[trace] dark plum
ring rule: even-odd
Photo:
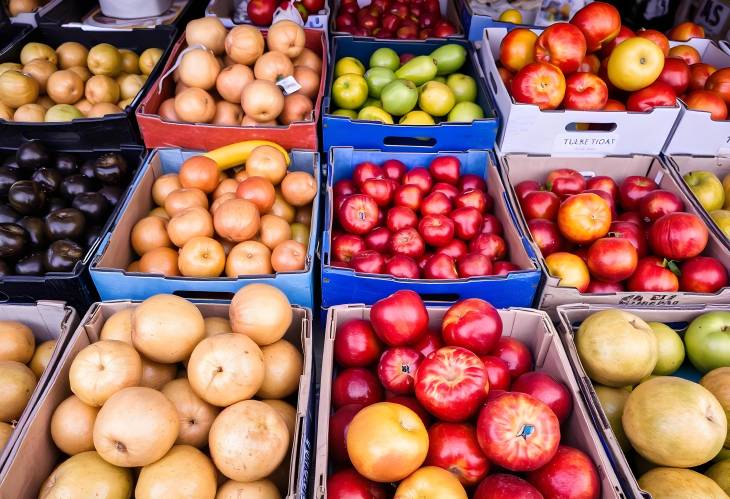
[[[61,184],[60,188],[60,192],[63,197],[70,201],[75,197],[80,194],[92,191],[93,190],[93,181],[89,178],[81,174],[77,174],[65,178]]]
[[[25,230],[17,224],[8,223],[0,224],[0,258],[13,258],[21,256],[25,251],[26,247],[28,244],[28,236]]]
[[[79,162],[78,158],[74,155],[69,153],[57,153],[54,164],[55,168],[59,171],[65,176],[69,176],[75,174],[79,172]]]
[[[41,185],[45,192],[49,193],[55,193],[64,179],[63,174],[57,169],[42,167],[37,170],[32,174],[31,179]]]
[[[30,180],[22,180],[13,184],[8,193],[8,199],[10,206],[16,210],[19,214],[26,215],[40,213],[44,207],[46,196],[40,184]]]
[[[29,238],[30,247],[34,249],[44,249],[48,242],[45,223],[43,219],[38,217],[30,217],[26,216],[17,221],[17,224],[25,229],[28,234]]]
[[[75,242],[67,240],[60,240],[52,243],[44,254],[44,268],[49,272],[67,272],[72,270],[78,261],[82,259],[84,252],[83,248]]]
[[[105,220],[108,214],[109,204],[103,195],[97,192],[88,192],[77,195],[72,202],[72,207],[81,211],[90,222],[100,222]]]
[[[43,253],[33,253],[17,261],[15,265],[15,274],[20,275],[40,275],[45,272],[44,263],[44,257]]]
[[[95,178],[105,184],[118,185],[127,178],[128,168],[126,161],[119,153],[109,153],[103,155],[96,159],[94,168]]]
[[[86,222],[83,213],[77,209],[73,208],[63,208],[46,215],[45,219],[46,231],[46,235],[50,241],[56,241],[64,239],[75,240],[80,240],[84,232]]]
[[[30,140],[21,145],[16,152],[16,161],[20,168],[31,170],[35,170],[42,167],[46,167],[51,165],[51,155],[46,147],[39,140]]]
[[[8,205],[0,205],[0,223],[16,223],[22,216],[16,212],[13,208]]]

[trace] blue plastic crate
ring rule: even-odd
[[[313,271],[315,264],[315,248],[317,241],[318,229],[320,186],[319,154],[315,152],[295,150],[291,152],[290,171],[305,171],[313,174],[317,182],[318,193],[313,201],[311,226],[306,267],[304,271],[284,272],[268,275],[234,278],[222,277],[212,278],[168,277],[123,270],[130,262],[129,255],[133,255],[129,241],[131,228],[141,216],[130,215],[130,205],[138,210],[139,202],[151,204],[151,187],[157,169],[161,174],[178,172],[183,160],[200,152],[172,148],[154,149],[135,179],[129,195],[112,228],[105,235],[92,261],[90,273],[101,299],[105,301],[122,299],[141,300],[158,293],[172,293],[188,298],[203,298],[207,297],[228,298],[240,288],[251,283],[265,283],[275,286],[285,292],[292,304],[313,308],[314,302]]]
[[[345,36],[334,38],[332,56],[328,74],[327,92],[324,100],[322,128],[324,151],[336,146],[350,146],[360,148],[375,148],[386,151],[415,151],[434,152],[446,150],[464,150],[468,148],[493,149],[498,128],[498,118],[488,92],[485,77],[476,57],[473,45],[465,40],[384,41],[367,38]],[[468,123],[444,122],[434,125],[388,125],[377,121],[355,120],[347,117],[328,114],[335,110],[330,106],[334,67],[336,61],[343,57],[350,56],[358,58],[366,64],[374,51],[379,48],[388,47],[400,54],[407,53],[418,55],[425,55],[446,44],[459,44],[467,49],[468,54],[465,64],[459,71],[474,77],[478,86],[478,96],[477,101],[484,111],[485,118]]]
[[[542,278],[537,267],[533,250],[520,230],[509,205],[491,152],[482,150],[472,150],[465,152],[417,153],[392,153],[373,150],[357,150],[350,147],[336,147],[331,150],[327,167],[327,197],[325,201],[325,215],[322,245],[322,308],[328,308],[338,304],[357,303],[371,304],[401,289],[410,289],[417,292],[428,302],[452,302],[471,297],[483,298],[499,308],[514,306],[532,307]],[[331,233],[333,224],[332,186],[340,179],[350,178],[356,165],[364,161],[370,161],[379,164],[389,159],[399,159],[410,169],[419,166],[427,166],[436,156],[454,155],[460,159],[463,173],[477,174],[487,178],[488,189],[495,202],[495,213],[502,221],[511,259],[524,269],[504,276],[488,276],[454,280],[402,279],[387,275],[358,273],[351,269],[330,266]]]

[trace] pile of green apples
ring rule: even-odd
[[[367,70],[361,61],[353,57],[342,57],[335,64],[332,99],[336,109],[330,114],[363,120],[378,121],[387,124],[394,124],[396,120],[403,125],[434,125],[437,121],[470,122],[484,117],[484,110],[475,102],[478,90],[476,81],[470,76],[456,72],[464,65],[467,55],[466,48],[456,44],[445,44],[427,55],[398,54],[393,49],[385,47],[377,49],[371,56]]]
[[[726,174],[721,182],[716,174],[710,171],[699,170],[687,173],[682,177],[694,195],[701,205],[707,212],[727,238],[730,238],[730,173]]]

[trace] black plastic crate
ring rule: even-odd
[[[129,182],[119,202],[114,208],[101,230],[98,238],[87,250],[82,260],[78,262],[72,272],[50,273],[39,276],[20,276],[16,275],[0,277],[0,302],[28,303],[40,300],[64,300],[82,315],[92,303],[100,300],[89,273],[89,264],[102,238],[108,231],[116,218],[129,192],[129,188],[144,159],[145,153],[144,147],[135,145],[125,145],[114,148],[83,149],[77,148],[55,148],[46,143],[55,152],[66,152],[73,153],[84,159],[97,157],[105,153],[118,152],[124,157],[130,168]],[[14,148],[0,148],[0,156],[4,157],[15,152]]]
[[[33,29],[33,25],[18,23],[13,24],[10,20],[4,6],[0,6],[0,51],[4,51],[8,47],[15,43],[18,38],[29,32]]]
[[[159,76],[172,48],[177,32],[174,27],[163,27],[155,29],[142,29],[126,31],[88,31],[78,28],[54,26],[50,25],[41,25],[15,41],[12,46],[0,51],[0,62],[18,62],[22,47],[29,42],[42,42],[54,48],[65,42],[74,41],[81,43],[89,48],[100,43],[108,43],[120,48],[132,49],[139,54],[146,49],[155,47],[163,49],[163,55],[140,92],[124,112],[99,118],[81,118],[69,122],[45,123],[9,122],[0,120],[0,148],[17,148],[29,139],[38,139],[51,148],[58,149],[94,150],[96,148],[117,148],[121,145],[133,145],[142,143],[136,122],[134,111],[144,95]]]

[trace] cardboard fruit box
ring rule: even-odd
[[[240,19],[236,16],[235,8],[237,4],[243,4],[242,0],[211,0],[205,10],[205,15],[208,16],[218,17],[225,27],[231,28],[239,24],[251,24],[248,19]],[[316,13],[309,13],[307,20],[304,26],[306,28],[321,30],[327,33],[328,29],[328,21],[330,13],[329,3],[325,2],[323,9]]]
[[[573,409],[568,419],[562,427],[562,443],[578,448],[587,454],[596,466],[601,486],[601,499],[624,498],[619,482],[592,422],[586,404],[581,396],[580,389],[554,327],[544,312],[530,309],[510,308],[498,310],[503,323],[503,336],[509,336],[525,343],[533,355],[535,363],[534,371],[546,373],[567,386],[573,397]],[[363,305],[342,305],[330,309],[326,323],[318,415],[315,481],[313,496],[318,499],[327,497],[327,478],[332,467],[328,462],[329,451],[328,446],[332,382],[336,374],[333,350],[338,327],[349,320],[358,319],[369,319],[370,308]],[[429,315],[429,329],[440,330],[440,322],[448,308],[431,306],[427,308]]]
[[[617,293],[580,293],[576,288],[558,287],[559,279],[549,274],[545,260],[530,233],[515,193],[514,186],[525,180],[543,181],[551,170],[562,168],[569,168],[577,170],[586,176],[608,175],[619,183],[626,177],[634,175],[646,176],[654,180],[660,188],[674,193],[685,203],[685,211],[701,216],[700,212],[688,198],[674,179],[670,172],[657,157],[645,155],[609,156],[600,158],[543,156],[537,155],[508,154],[501,158],[503,179],[509,193],[511,205],[525,234],[532,243],[540,265],[546,278],[539,304],[539,308],[547,311],[552,318],[556,317],[555,310],[558,305],[577,303],[648,306],[671,306],[689,304],[726,303],[730,298],[730,287],[726,287],[713,294],[682,292],[667,293],[626,291]],[[730,270],[730,253],[723,242],[714,233],[710,231],[708,243],[703,255],[717,258],[726,269]]]
[[[559,332],[563,340],[570,363],[584,395],[594,424],[606,447],[611,460],[615,463],[616,472],[628,497],[651,499],[651,495],[641,489],[638,484],[636,475],[630,466],[626,455],[621,448],[598,398],[592,383],[585,371],[578,355],[575,343],[575,333],[582,322],[591,315],[599,311],[614,308],[608,305],[598,305],[581,303],[559,306],[557,310]],[[666,323],[676,330],[684,330],[695,317],[711,311],[727,311],[727,305],[699,305],[676,307],[637,307],[629,305],[617,307],[622,310],[636,315],[645,321]],[[697,382],[701,376],[687,360],[674,375]]]
[[[0,477],[0,499],[29,499],[37,497],[41,484],[65,457],[53,442],[50,432],[51,417],[57,406],[71,394],[69,383],[69,372],[73,359],[82,349],[98,340],[104,322],[114,313],[140,303],[130,301],[96,302],[89,310],[69,339],[68,344],[51,375],[47,386],[28,419],[28,423],[19,433],[18,442],[10,455],[5,469]],[[291,453],[287,498],[307,498],[310,441],[312,437],[314,401],[312,365],[311,311],[294,305],[292,323],[284,338],[300,349],[305,360],[298,393],[289,400],[297,409],[297,418]],[[229,302],[215,302],[193,301],[205,317],[228,317]]]
[[[672,131],[680,110],[679,103],[673,107],[656,107],[651,112],[557,110],[541,111],[536,105],[517,103],[509,93],[499,74],[496,63],[501,42],[508,32],[506,28],[487,28],[484,32],[479,56],[488,86],[496,102],[502,123],[499,139],[499,149],[505,153],[596,155],[623,154],[659,154]],[[580,130],[588,124],[593,130]],[[542,29],[532,29],[536,33],[541,33]]]
[[[203,150],[210,150],[240,141],[259,139],[269,140],[277,143],[288,150],[294,148],[318,150],[318,136],[317,127],[326,80],[328,62],[326,34],[319,30],[305,28],[306,46],[322,58],[319,92],[314,102],[312,121],[295,122],[288,125],[264,126],[226,126],[165,121],[159,115],[159,108],[163,101],[174,96],[175,84],[171,70],[187,45],[184,31],[176,42],[165,67],[156,81],[143,98],[136,115],[142,137],[147,148],[174,147]],[[267,31],[262,31],[264,39]]]
[[[36,406],[45,393],[45,389],[53,375],[55,368],[63,354],[67,341],[78,325],[79,317],[74,309],[58,301],[40,301],[34,304],[0,304],[0,320],[7,321],[17,321],[31,328],[36,342],[36,348],[42,343],[49,340],[56,340],[56,345],[52,353],[47,367],[44,371],[31,395],[27,405],[20,417],[14,424],[14,429],[4,448],[0,449],[0,477],[2,477],[6,462],[10,457]],[[0,497],[4,497],[1,490]]]
[[[289,171],[304,171],[312,174],[317,182],[318,192],[312,203],[312,217],[305,269],[301,271],[285,272],[267,275],[230,278],[224,276],[215,278],[174,277],[136,272],[127,272],[126,268],[135,258],[131,243],[131,231],[137,221],[146,216],[154,206],[152,198],[152,187],[156,179],[166,173],[178,172],[184,160],[200,152],[171,149],[155,149],[150,155],[132,184],[129,195],[113,225],[105,234],[90,265],[91,276],[102,300],[132,299],[140,300],[159,293],[172,293],[189,298],[205,298],[212,297],[229,299],[240,287],[256,282],[271,284],[286,293],[291,303],[312,308],[314,304],[313,272],[318,231],[320,185],[318,153],[306,151],[292,151]]]

